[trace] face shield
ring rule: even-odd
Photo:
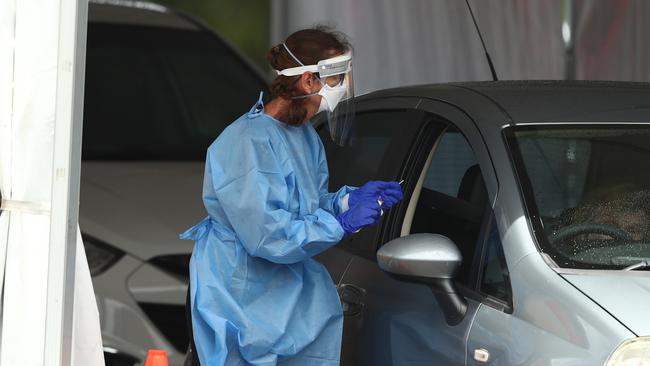
[[[320,61],[315,65],[303,65],[291,52],[287,46],[283,44],[287,51],[300,66],[277,71],[278,75],[291,76],[301,75],[305,72],[310,72],[316,75],[322,86],[320,92],[297,97],[302,98],[317,95],[321,95],[321,103],[318,112],[326,113],[327,121],[332,139],[336,144],[342,146],[348,145],[352,136],[354,116],[354,105],[353,101],[354,93],[352,71],[352,55],[351,50],[341,55]]]

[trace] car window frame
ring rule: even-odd
[[[435,115],[439,115],[442,118],[453,123],[456,129],[463,135],[470,145],[480,166],[487,192],[490,205],[494,208],[499,186],[499,182],[492,156],[487,143],[476,122],[469,113],[465,111],[458,106],[439,99],[429,98],[423,98],[419,104],[418,108]]]
[[[472,284],[476,290],[463,289],[461,283],[461,294],[465,290],[467,296],[495,309],[512,315],[514,307],[514,295],[512,287],[512,283],[510,274],[511,272],[506,260],[505,266],[509,273],[508,280],[508,291],[509,297],[507,301],[495,297],[487,293],[482,291],[481,286],[483,278],[486,257],[488,253],[489,235],[492,226],[496,226],[499,236],[499,245],[505,260],[505,253],[503,247],[502,233],[498,230],[498,226],[493,209],[490,207],[485,209],[488,211],[482,228],[480,250],[477,251],[473,268],[476,272],[476,282]]]
[[[464,133],[456,124],[442,116],[429,112],[428,124],[438,124],[442,127],[437,134],[428,136],[429,141],[427,142],[426,149],[422,149],[422,160],[426,160],[431,152],[435,158],[437,147],[439,142],[448,132],[455,133],[459,133],[464,139],[472,152],[472,154],[478,163],[474,148]],[[482,220],[480,224],[479,232],[476,238],[476,247],[471,262],[468,275],[468,282],[472,285],[469,287],[456,278],[453,280],[457,285],[473,291],[476,287],[477,277],[476,279],[477,272],[476,267],[479,259],[476,255],[482,250],[486,221],[485,223],[486,215],[490,213],[485,208],[491,208],[490,198],[488,193],[488,199],[486,205],[483,209]],[[423,162],[422,166],[416,167],[412,167],[411,170],[417,172],[413,181],[414,183],[420,175],[428,172],[424,172],[425,167]],[[400,215],[399,225],[394,225],[402,229],[405,215]],[[407,194],[405,191],[405,196],[413,196],[413,188]],[[485,179],[480,163],[478,164],[481,169],[481,176]],[[447,195],[443,191],[438,193]],[[430,170],[430,166],[425,168]]]
[[[489,233],[494,217],[493,205],[488,192],[488,200],[483,210],[482,220],[480,224],[480,229],[476,241],[476,247],[471,262],[469,274],[469,285],[461,282],[455,278],[454,282],[463,296],[470,298],[504,312],[508,313],[512,313],[512,288],[510,283],[510,301],[504,301],[481,291],[481,284],[483,273],[485,259],[487,252]],[[458,125],[439,116],[435,116],[431,119],[439,122],[443,120],[446,125],[442,131],[437,136],[433,137],[428,151],[430,151],[436,143],[443,135],[450,128],[454,129],[464,137],[476,159],[478,161],[476,150],[464,132]],[[486,178],[483,172],[483,167],[479,160],[479,166],[484,180]],[[418,175],[419,175],[425,167],[420,167]]]
[[[476,123],[469,114],[458,107],[441,100],[425,98],[418,104],[418,108],[427,111],[432,118],[430,120],[444,121],[460,132],[466,140],[472,150],[480,168],[488,196],[488,201],[485,208],[485,212],[477,240],[477,246],[472,263],[469,277],[471,288],[462,283],[455,281],[461,295],[479,302],[503,312],[510,314],[514,311],[514,295],[511,282],[509,283],[510,301],[506,302],[502,300],[481,292],[480,285],[482,278],[483,263],[487,254],[487,248],[489,228],[494,217],[494,208],[498,192],[499,185],[494,164],[486,142]],[[429,136],[428,149],[423,149],[422,159],[426,160],[428,154],[447,127],[446,127],[436,136]],[[503,238],[499,231],[501,245],[503,251]],[[423,166],[418,171],[417,176],[421,173]],[[393,224],[401,229],[401,225]]]
[[[429,154],[435,143],[445,131],[448,126],[447,122],[435,118],[429,113],[427,113],[418,135],[414,141],[408,156],[404,161],[398,179],[404,181],[403,189],[404,197],[411,197],[415,190],[419,176],[424,168]],[[388,242],[401,236],[402,227],[408,208],[408,204],[400,204],[396,209],[390,210],[382,228],[380,240],[378,240],[376,250]]]

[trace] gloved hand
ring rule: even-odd
[[[362,200],[373,198],[382,202],[382,206],[388,209],[403,199],[403,194],[400,186],[398,182],[390,181],[391,182],[381,181],[370,181],[359,188],[349,193],[348,202],[349,206],[352,207]]]
[[[403,197],[403,193],[401,187],[399,183],[394,181],[389,182],[384,182],[383,190],[381,191],[379,200],[383,201],[382,202],[382,207],[386,208],[390,208],[401,201],[402,201]]]
[[[376,224],[381,216],[381,206],[374,197],[369,199],[365,199],[359,202],[355,206],[351,206],[350,209],[338,216],[336,218],[347,235],[349,234],[358,232],[363,227]]]

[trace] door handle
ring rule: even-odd
[[[474,352],[474,359],[478,362],[483,363],[487,363],[489,360],[490,355],[488,351],[485,349],[475,349]]]
[[[358,286],[350,284],[340,284],[337,288],[342,306],[344,316],[353,316],[357,315],[361,313],[365,307],[364,299],[366,294],[366,290]]]

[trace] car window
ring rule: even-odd
[[[480,284],[480,291],[485,294],[510,304],[512,303],[511,299],[512,297],[509,272],[505,258],[499,232],[493,216],[490,225],[489,233],[487,239]]]
[[[357,113],[355,120],[355,134],[351,146],[341,147],[333,143],[326,125],[321,126],[318,131],[325,148],[330,174],[330,191],[336,191],[343,185],[359,186],[370,180],[392,180],[397,179],[398,170],[402,167],[404,158],[417,132],[420,128],[424,117],[424,113],[416,110],[381,110],[383,111],[365,112]]]
[[[571,268],[602,269],[621,269],[650,259],[650,170],[645,168],[644,162],[650,161],[650,127],[617,124],[607,125],[520,126],[506,130],[506,135],[526,202],[526,206],[541,249],[551,257],[559,266]]]
[[[423,184],[425,188],[443,193],[453,197],[457,197],[460,184],[465,173],[471,167],[478,164],[472,150],[462,134],[456,131],[447,130],[437,142],[436,151],[429,170],[428,171]]]
[[[225,126],[250,109],[257,99],[259,92],[267,88],[262,79],[220,40],[206,31],[105,23],[89,23],[88,33],[84,105],[83,160],[203,160],[208,146]]]
[[[382,110],[356,113],[354,137],[350,146],[341,147],[333,143],[326,124],[319,125],[318,131],[325,148],[330,175],[329,188],[330,192],[337,191],[342,185],[360,186],[370,180],[397,180],[399,175],[418,132],[421,128],[425,117],[425,113],[417,110]],[[358,254],[374,259],[378,241],[381,224],[363,229],[360,233],[350,236],[342,241],[340,246]]]
[[[431,164],[426,173],[411,226],[410,233],[434,233],[446,236],[456,244],[461,252],[463,260],[456,279],[471,288],[469,279],[488,202],[488,197],[481,171],[471,147],[463,135],[455,128],[449,127],[438,140],[434,148]]]

